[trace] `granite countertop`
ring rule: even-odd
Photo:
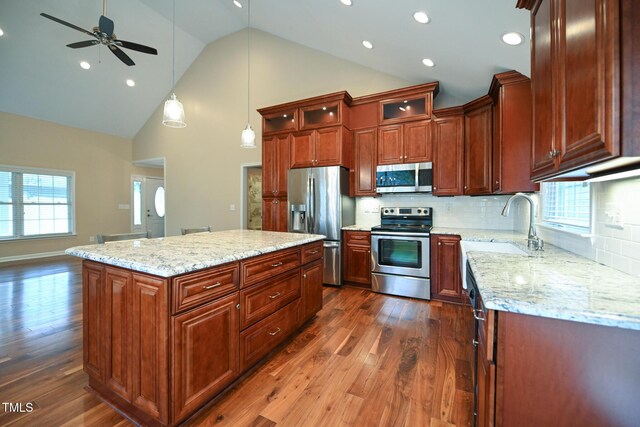
[[[263,254],[324,239],[324,235],[245,230],[228,230],[230,231],[208,232],[162,238],[108,242],[104,244],[73,247],[66,250],[67,254],[107,264],[164,277],[169,277]]]
[[[512,242],[525,251],[527,255],[480,252],[468,252],[468,259],[485,306],[489,309],[630,329],[640,330],[640,294],[638,290],[640,279],[551,245],[545,244],[544,251],[529,251],[526,246],[526,235],[509,231],[443,228],[434,228],[431,234],[458,234],[463,240]]]
[[[342,230],[347,231],[371,231],[372,226],[356,225],[349,225],[351,226],[346,226],[342,227]]]

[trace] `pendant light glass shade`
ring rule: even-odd
[[[251,0],[247,0],[247,75],[247,124],[241,135],[241,148],[256,148],[256,138],[255,133],[250,124],[250,58],[250,30],[251,32],[250,26]]]
[[[256,148],[256,146],[255,139],[256,139],[254,131],[249,123],[248,122],[245,128],[242,132],[241,143],[241,147],[244,148]]]
[[[163,125],[174,128],[182,128],[186,127],[185,119],[184,114],[184,110],[183,106],[181,102],[177,100],[175,93],[173,93],[170,98],[170,99],[166,101],[164,105],[163,120]]]
[[[182,103],[178,101],[175,92],[175,0],[173,0],[173,9],[172,24],[173,28],[172,33],[172,42],[173,46],[172,53],[172,85],[173,89],[172,94],[169,99],[165,101],[163,113],[163,125],[173,128],[182,128],[186,127],[184,109]]]

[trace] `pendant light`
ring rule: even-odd
[[[182,103],[176,98],[175,91],[175,0],[173,0],[173,55],[172,62],[173,60],[172,80],[173,86],[172,94],[168,100],[164,103],[163,120],[163,125],[174,128],[184,128],[186,125],[184,117],[184,109]]]
[[[241,135],[241,148],[256,148],[255,133],[250,124],[250,37],[250,26],[251,0],[247,0],[248,25],[247,30],[248,31],[247,38],[247,124]]]

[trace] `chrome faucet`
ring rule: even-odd
[[[525,199],[529,202],[530,208],[530,219],[528,235],[528,248],[532,250],[542,250],[544,244],[543,240],[536,235],[535,216],[536,209],[535,200],[531,197],[523,193],[519,192],[510,197],[502,211],[501,215],[507,217],[509,213],[510,207],[514,199],[521,197]]]

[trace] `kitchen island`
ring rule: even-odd
[[[102,399],[136,423],[147,425],[175,425],[185,420],[262,360],[322,308],[322,235],[237,230],[153,239],[131,240],[67,249],[67,254],[84,258],[83,265],[83,367],[89,378],[89,388]]]

